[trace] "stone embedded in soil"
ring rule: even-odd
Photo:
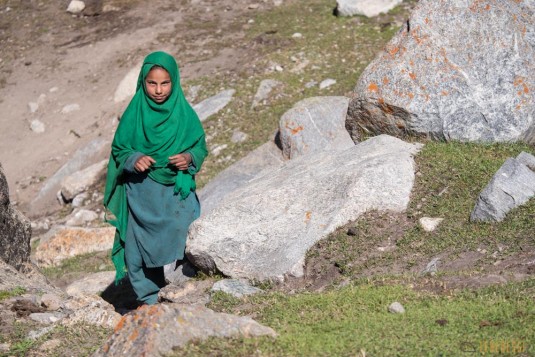
[[[217,113],[222,109],[231,101],[235,91],[234,89],[230,89],[222,91],[216,95],[206,99],[201,102],[194,105],[193,108],[196,112],[200,120],[203,121],[213,115]]]
[[[108,328],[114,328],[121,319],[121,315],[115,311],[114,307],[109,303],[105,301],[100,297],[95,295],[85,295],[71,298],[64,303],[64,308],[71,311],[70,312],[69,316],[61,321],[61,324],[65,326],[71,326],[81,323],[85,323]]]
[[[75,103],[71,104],[69,104],[64,106],[61,110],[62,115],[63,114],[67,114],[71,113],[75,111],[79,111],[80,109],[80,105]]]
[[[516,159],[509,157],[492,178],[489,183],[480,194],[475,206],[471,214],[470,219],[472,221],[498,222],[503,220],[509,211],[524,204],[535,195],[535,172],[531,170],[525,165]]]
[[[254,108],[260,105],[264,101],[269,98],[269,96],[273,89],[281,85],[283,83],[281,82],[276,80],[268,79],[264,79],[266,80],[262,80],[253,99],[253,101],[250,108]]]
[[[321,89],[325,89],[337,83],[337,81],[329,78],[324,80],[319,84],[319,88]]]
[[[423,218],[420,218],[419,222],[422,228],[427,232],[431,232],[435,230],[438,226],[438,225],[445,219],[441,218],[421,217]]]
[[[161,301],[169,301],[175,303],[196,305],[197,304],[206,305],[210,300],[210,295],[206,292],[212,286],[212,281],[208,280],[194,281],[196,280],[189,280],[178,285],[174,284],[170,284],[161,289],[158,295]]]
[[[154,357],[167,355],[173,352],[173,348],[180,347],[193,340],[201,340],[211,337],[233,337],[276,336],[275,331],[268,327],[263,326],[248,317],[240,317],[222,313],[218,313],[202,306],[192,306],[176,304],[159,304],[150,306],[144,306],[130,314],[123,316],[109,340],[92,356],[96,357],[103,356],[109,357],[120,356],[128,356],[133,357],[150,355]]]
[[[66,11],[72,14],[79,14],[84,10],[85,6],[85,5],[84,1],[76,0],[71,0],[68,6]]]
[[[238,298],[242,298],[243,296],[252,295],[263,292],[261,289],[251,286],[248,280],[244,279],[222,279],[224,280],[217,281],[212,287],[211,291],[214,292],[220,291]]]
[[[405,313],[405,310],[403,306],[398,302],[393,302],[393,303],[389,305],[388,310],[391,313],[401,314]]]
[[[86,224],[99,218],[99,215],[95,212],[90,210],[82,209],[75,209],[71,215],[67,217],[67,219],[65,223],[66,226],[81,226]]]

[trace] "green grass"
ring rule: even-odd
[[[439,296],[425,292],[417,292],[405,285],[380,283],[362,280],[351,286],[321,294],[307,293],[290,296],[274,293],[247,299],[254,307],[242,313],[255,313],[257,321],[273,328],[279,334],[278,338],[236,339],[226,340],[216,339],[195,343],[177,351],[175,355],[201,356],[355,356],[362,352],[370,356],[459,356],[468,351],[484,352],[485,344],[503,342],[522,346],[527,354],[535,354],[535,306],[533,302],[535,295],[535,279],[521,283],[462,292],[446,296]],[[232,304],[226,299],[217,294],[211,307],[232,311]],[[405,308],[406,314],[390,314],[386,308],[394,301],[400,302]]]
[[[21,295],[25,293],[26,291],[27,290],[22,287],[17,287],[10,290],[0,290],[0,301],[13,297]]]
[[[114,268],[110,258],[110,251],[106,252],[98,252],[85,254],[64,260],[61,265],[57,266],[47,267],[41,269],[42,273],[50,280],[55,281],[63,279],[76,280],[80,275],[84,275],[101,271],[109,271],[114,270]]]

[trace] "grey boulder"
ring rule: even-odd
[[[386,210],[401,211],[406,210],[414,180],[414,164],[412,156],[418,151],[420,145],[406,143],[385,134],[368,140],[343,151],[328,151],[291,160],[276,169],[259,174],[245,185],[231,193],[216,207],[191,225],[186,252],[190,261],[201,269],[210,272],[220,271],[228,277],[264,280],[283,280],[287,275],[302,276],[306,251],[320,239],[369,210]]]
[[[528,143],[535,143],[535,130],[533,90],[535,86],[535,51],[534,0],[509,2],[493,1],[460,2],[455,0],[421,0],[413,11],[410,18],[384,49],[364,71],[355,88],[355,98],[350,102],[346,126],[354,141],[360,141],[364,135],[385,133],[399,137],[410,135],[429,137],[435,139],[486,142],[524,141]]]
[[[281,117],[279,126],[283,155],[290,159],[307,154],[336,149],[346,149],[355,145],[344,126],[349,100],[347,97],[314,97],[305,99],[297,103],[293,108],[289,110]]]
[[[509,158],[496,173],[488,184],[480,194],[474,209],[471,214],[470,221],[482,221],[493,222],[502,221],[509,211],[524,204],[535,195],[535,172],[531,170],[518,159]]]

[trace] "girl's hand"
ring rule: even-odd
[[[140,173],[144,172],[148,169],[149,169],[151,165],[155,163],[155,160],[151,157],[146,155],[142,155],[136,162],[134,166],[135,170]]]
[[[184,153],[175,155],[169,157],[169,163],[174,166],[179,170],[187,170],[189,165],[192,161],[191,154],[187,153]]]

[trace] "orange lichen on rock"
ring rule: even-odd
[[[375,82],[371,82],[368,87],[368,90],[372,92],[377,93],[379,89],[376,83]]]
[[[409,76],[412,80],[416,80],[416,76],[413,72],[409,72]]]
[[[389,83],[389,79],[385,76],[384,78],[383,76],[383,85],[387,85]]]
[[[304,127],[303,126],[299,126],[292,128],[288,123],[284,126],[289,130],[290,130],[291,134],[294,135],[298,133],[304,129]]]
[[[399,51],[399,47],[395,46],[396,47],[393,47],[389,49],[388,48],[388,53],[393,56]]]
[[[125,314],[124,316],[122,316],[120,320],[117,324],[114,329],[114,333],[116,333],[124,327],[127,317]]]
[[[411,99],[415,98],[414,97],[414,94],[412,92],[408,92],[407,96]]]
[[[450,93],[447,92],[449,91],[443,90],[441,91],[441,95],[446,96]]]
[[[306,211],[305,216],[305,222],[306,222],[310,221],[312,213],[311,211]]]

